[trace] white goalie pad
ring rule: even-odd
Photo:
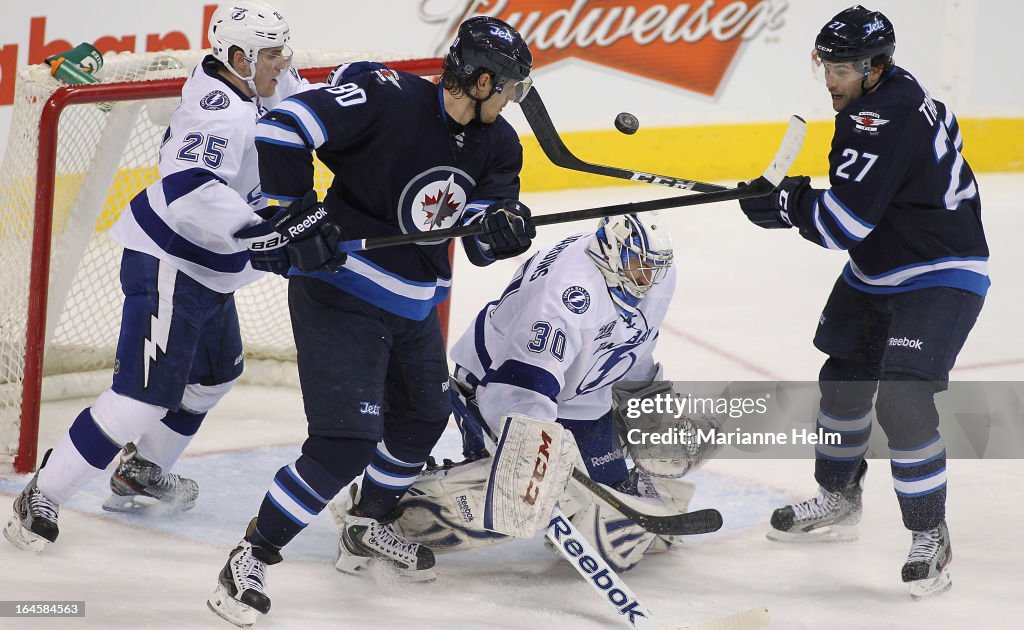
[[[427,546],[437,553],[469,550],[508,541],[510,537],[486,530],[483,525],[483,506],[491,460],[487,458],[464,464],[424,471],[398,504],[403,513],[393,524],[407,540]]]
[[[556,423],[515,414],[504,417],[486,489],[483,511],[484,527],[491,531],[519,538],[531,538],[546,527],[549,515],[568,484],[573,466],[583,465],[572,434]]]
[[[680,541],[680,536],[652,534],[646,531],[578,483],[570,483],[560,502],[560,508],[600,554],[605,561],[617,571],[629,570],[642,560],[645,555],[664,552]],[[692,483],[679,479],[654,478],[642,473],[636,481],[638,495],[626,494],[605,485],[605,489],[623,503],[647,513],[665,515],[686,512],[696,487]]]

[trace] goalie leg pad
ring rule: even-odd
[[[555,423],[515,414],[505,417],[493,460],[484,503],[484,527],[488,530],[520,538],[532,538],[536,532],[545,528],[552,510],[564,491],[571,477],[573,467],[582,463],[572,433]]]
[[[491,462],[489,458],[450,467],[424,471],[398,504],[402,513],[394,525],[407,540],[427,546],[439,553],[461,551],[489,546],[511,540],[508,536],[486,530],[483,525],[483,505]]]

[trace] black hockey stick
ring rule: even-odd
[[[531,220],[535,226],[541,226],[627,214],[644,212],[762,196],[768,194],[778,185],[789,170],[801,148],[807,126],[801,117],[792,116],[782,141],[770,165],[760,176],[748,183],[741,183],[738,187],[640,202],[634,202],[534,216]],[[474,235],[483,231],[479,221],[466,225],[420,233],[395,235],[343,241],[338,244],[339,251],[351,252],[412,243],[435,243],[445,239]]]
[[[541,148],[550,161],[557,166],[571,170],[633,181],[701,192],[712,192],[728,190],[727,187],[698,181],[655,174],[618,167],[595,164],[583,161],[571,152],[560,137],[536,88],[532,88],[528,93],[520,105],[526,119],[533,131]]]
[[[665,535],[691,535],[709,533],[719,530],[723,523],[721,514],[716,509],[705,509],[697,511],[668,515],[656,515],[644,513],[624,503],[600,484],[588,476],[584,471],[574,467],[571,476],[586,489],[604,501],[648,532]]]

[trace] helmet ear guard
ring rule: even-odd
[[[657,218],[656,213],[648,213],[646,219],[641,219],[639,214],[631,214],[602,218],[588,249],[588,253],[603,275],[613,301],[622,315],[628,319],[636,312],[639,303],[650,289],[664,278],[673,261],[674,254],[670,235],[666,227]]]

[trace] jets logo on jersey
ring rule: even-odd
[[[865,111],[849,117],[854,121],[856,130],[865,131],[872,133],[877,133],[880,127],[888,123],[889,119],[881,119],[878,113]]]
[[[199,105],[204,109],[213,111],[225,109],[229,106],[230,102],[229,97],[222,91],[218,90],[214,90],[202,98]]]
[[[566,289],[562,295],[562,300],[567,309],[571,312],[577,314],[581,314],[587,311],[591,302],[591,298],[587,290],[579,286],[573,286]]]
[[[475,182],[466,172],[453,167],[443,166],[430,169],[414,177],[406,186],[399,199],[398,218],[402,231],[407,234],[418,233],[447,228],[457,225],[467,202],[467,192],[473,189]]]

